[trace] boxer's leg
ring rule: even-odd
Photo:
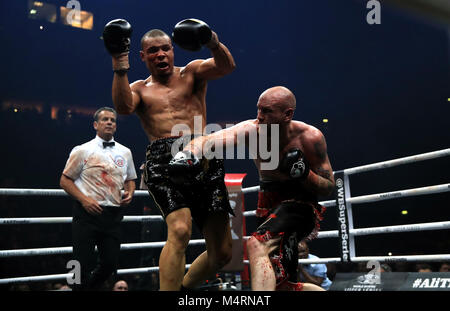
[[[206,243],[206,251],[196,258],[190,267],[183,281],[183,287],[188,288],[193,288],[203,283],[207,279],[215,275],[219,269],[226,265],[231,260],[232,254],[232,241],[229,220],[229,216],[227,211],[217,211],[209,215],[204,224],[202,232]]]
[[[259,240],[253,235],[247,242],[247,249],[249,258],[251,275],[251,288],[255,291],[274,291],[276,287],[276,276],[274,268],[270,259],[269,254],[276,250],[279,246],[280,241],[280,237],[266,241]]]
[[[179,290],[185,273],[185,251],[191,236],[192,226],[191,213],[188,208],[183,208],[172,212],[166,217],[166,221],[168,228],[168,235],[166,243],[161,252],[159,261],[160,283],[160,291],[166,291]]]

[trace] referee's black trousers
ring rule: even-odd
[[[99,290],[107,279],[113,274],[115,274],[118,267],[120,250],[120,243],[121,233],[120,224],[123,217],[123,211],[122,207],[112,207],[102,206],[103,212],[99,215],[94,215],[90,214],[83,208],[79,202],[76,202],[73,209],[72,232],[72,242],[74,259],[80,263],[81,273],[81,284],[74,284],[73,290]],[[98,255],[94,250],[97,245]]]

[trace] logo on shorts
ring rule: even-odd
[[[123,167],[125,163],[125,159],[121,156],[119,155],[114,158],[114,163],[119,167]]]

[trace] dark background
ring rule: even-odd
[[[209,83],[207,99],[208,123],[234,123],[256,117],[256,103],[260,93],[271,86],[283,85],[291,89],[297,97],[296,119],[318,127],[326,136],[330,160],[335,171],[366,164],[448,148],[450,140],[449,121],[450,104],[449,29],[447,25],[382,4],[381,25],[368,25],[366,21],[366,1],[194,1],[80,1],[81,9],[95,14],[93,30],[84,30],[28,17],[28,1],[2,1],[0,5],[1,76],[0,91],[0,134],[2,162],[0,188],[59,188],[59,178],[71,149],[95,136],[90,115],[81,111],[94,111],[101,106],[111,106],[112,63],[100,38],[104,24],[115,18],[126,18],[133,26],[129,80],[143,79],[149,75],[139,56],[139,40],[148,29],[159,28],[170,34],[174,25],[182,19],[193,17],[206,21],[233,54],[238,68],[230,75]],[[355,228],[449,220],[449,193],[354,205]],[[449,157],[351,176],[352,196],[449,183]],[[448,230],[430,232],[387,234],[356,238],[357,255],[441,254],[450,252]],[[70,245],[70,225],[13,225],[0,227],[0,249],[64,246]],[[38,198],[0,197],[0,217],[21,217],[70,216],[71,204],[68,198]],[[2,277],[63,273],[68,257],[39,256],[30,258],[0,259],[0,273]],[[137,170],[143,161],[145,148],[148,143],[137,116],[119,116],[116,140],[131,148]],[[164,224],[151,224],[147,227],[133,223],[124,225],[124,243],[165,240]],[[156,265],[160,250],[122,253],[121,268]],[[247,172],[244,187],[257,185],[257,173],[251,160],[227,160],[227,173]],[[311,252],[321,257],[338,257],[337,239],[320,239],[311,243]],[[182,66],[193,59],[210,57],[209,51],[188,52],[175,47],[175,65]],[[149,199],[135,199],[128,215],[159,214]],[[337,229],[336,208],[330,207],[322,226],[323,231]],[[256,208],[256,193],[245,196],[247,211]],[[57,119],[50,119],[51,106],[60,108]],[[254,221],[248,217],[247,234],[254,229]],[[188,253],[188,262],[196,257],[197,249]],[[45,1],[65,7],[67,1]],[[33,111],[33,104],[44,108]],[[324,117],[330,119],[327,124],[321,122]],[[408,215],[402,215],[401,210],[408,210]]]

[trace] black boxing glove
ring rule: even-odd
[[[113,68],[115,72],[126,72],[129,68],[128,55],[130,48],[132,29],[131,25],[127,21],[123,19],[116,19],[107,23],[104,28],[103,34],[103,38],[104,44],[107,50],[113,57]]]
[[[189,151],[179,151],[170,161],[168,165],[168,170],[170,177],[174,182],[178,183],[190,181],[192,179],[202,170],[201,162],[194,154]]]
[[[113,55],[121,54],[125,52],[129,52],[130,44],[131,40],[132,28],[130,24],[126,20],[122,19],[116,19],[107,23],[104,28],[103,34],[103,38],[105,46],[109,53]]]
[[[282,160],[279,167],[280,171],[288,175],[294,179],[305,179],[308,175],[310,170],[309,165],[306,160],[302,151],[297,148],[293,148],[288,151]]]
[[[176,24],[173,30],[172,37],[173,42],[174,42],[183,49],[191,51],[197,51],[201,49],[203,45],[210,43],[212,36],[212,32],[209,26],[204,22],[200,20],[196,19],[186,19]]]

